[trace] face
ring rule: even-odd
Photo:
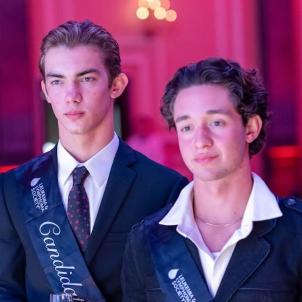
[[[237,112],[232,102],[232,97],[225,87],[217,85],[208,85],[204,84],[187,88],[180,91],[175,99],[174,108],[174,117],[178,138],[180,150],[185,163],[193,175],[194,180],[211,181],[222,179],[236,175],[240,175],[241,171],[249,170],[249,160],[248,143],[252,142],[258,135],[261,127],[261,119],[257,116],[250,119],[245,127],[243,124],[242,119]]]
[[[75,135],[91,137],[95,135],[104,135],[104,132],[113,132],[113,100],[122,93],[127,83],[126,75],[122,74],[113,80],[111,87],[109,87],[109,80],[103,60],[101,51],[95,46],[91,45],[80,45],[73,48],[69,48],[61,46],[50,48],[46,54],[45,59],[45,82],[42,80],[42,88],[47,100],[51,105],[58,122],[60,139]]]

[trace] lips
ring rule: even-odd
[[[194,159],[194,161],[198,163],[205,164],[210,162],[218,157],[217,155],[199,154],[201,155],[197,155]]]
[[[84,112],[82,111],[70,111],[66,113],[65,112],[65,116],[70,119],[75,120],[81,118],[84,114]]]

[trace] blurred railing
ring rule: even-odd
[[[302,160],[302,147],[295,145],[289,145],[285,146],[278,146],[269,148],[267,153],[268,157],[268,161],[266,163],[266,167],[268,174],[268,181],[269,185],[273,192],[280,196],[296,195],[301,196],[302,192],[301,180],[302,180],[301,174]]]
[[[7,165],[5,166],[0,166],[0,173],[2,173],[10,170],[16,167],[16,165]]]

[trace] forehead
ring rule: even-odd
[[[200,85],[194,85],[184,89],[180,90],[178,94],[176,95],[174,107],[175,111],[179,107],[190,107],[193,103],[202,109],[206,110],[211,109],[218,107],[234,107],[234,96],[230,93],[229,89],[222,85],[210,84],[202,84]]]
[[[50,68],[64,68],[74,66],[78,67],[79,69],[83,68],[100,66],[98,67],[104,67],[104,56],[101,50],[97,46],[91,45],[78,45],[73,47],[69,47],[62,45],[58,46],[52,47],[46,52],[45,59],[45,71]]]

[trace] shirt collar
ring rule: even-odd
[[[193,197],[193,187],[194,183],[192,180],[190,183],[183,188],[179,196],[173,206],[170,210],[159,223],[163,225],[180,225],[184,221],[186,217],[190,215],[190,216],[193,215],[192,203]]]
[[[265,183],[256,173],[252,173],[253,179],[253,185],[251,193],[249,197],[242,221],[242,225],[249,222],[267,220],[275,218],[282,216],[282,213],[279,207],[276,196],[273,194]]]
[[[253,221],[258,221],[271,219],[276,218],[282,216],[278,203],[275,196],[269,189],[262,179],[256,174],[252,172],[253,180],[253,185],[251,193],[249,197],[242,221],[242,225],[251,225]],[[192,181],[185,187],[184,187],[175,203],[171,209],[159,223],[163,225],[176,225],[183,226],[187,225],[188,221],[194,218],[193,214],[192,201],[193,188],[194,182]]]
[[[100,187],[107,179],[111,169],[111,167],[119,145],[119,141],[118,136],[114,132],[114,137],[104,148],[99,151],[84,163],[79,163],[63,146],[59,140],[57,148],[58,166],[58,175],[59,179],[61,179],[63,184],[65,184],[74,169],[78,166],[84,165],[87,169],[92,178],[96,185]]]

